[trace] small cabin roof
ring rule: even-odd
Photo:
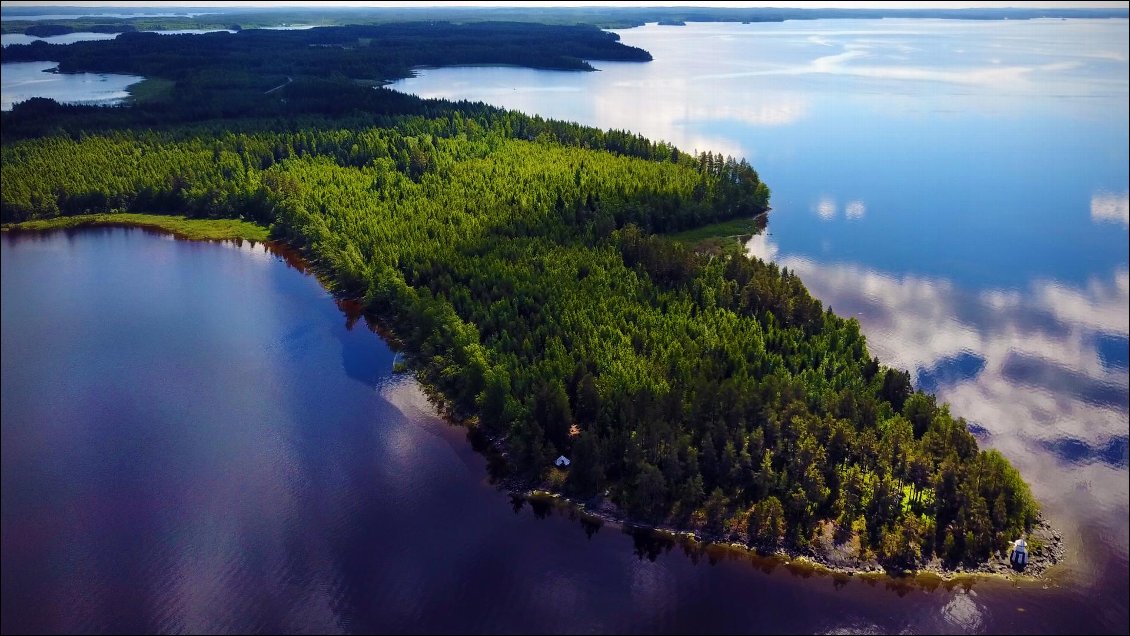
[[[562,455],[555,460],[555,464],[559,466],[567,466],[572,462],[568,458]]]
[[[1014,544],[1014,549],[1020,551],[1026,551],[1027,544],[1025,539],[1021,538],[1016,540]]]

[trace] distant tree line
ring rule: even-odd
[[[618,35],[589,26],[558,26],[523,23],[490,23],[454,24],[430,22],[421,23],[331,27],[302,30],[243,30],[237,33],[165,35],[147,32],[125,33],[114,39],[58,45],[40,41],[25,45],[10,45],[0,50],[0,62],[58,61],[60,72],[99,72],[132,74],[170,82],[171,90],[164,98],[116,108],[62,105],[39,98],[16,104],[12,111],[0,114],[0,136],[5,141],[48,134],[89,132],[94,130],[169,127],[190,123],[254,119],[269,127],[292,126],[277,119],[328,118],[353,126],[383,125],[383,116],[411,114],[438,116],[451,111],[451,103],[417,98],[376,86],[382,82],[411,75],[413,67],[465,64],[512,64],[535,68],[570,70],[593,70],[587,60],[648,61],[652,57],[644,50],[620,44]],[[462,104],[463,109],[482,109]]]
[[[515,64],[531,67],[570,70],[593,70],[585,60],[651,61],[649,52],[622,44],[616,34],[592,27],[499,22],[461,24],[421,22],[365,26],[359,25],[292,30],[244,29],[234,33],[223,31],[200,34],[161,34],[150,32],[126,32],[113,39],[54,45],[43,41],[5,46],[0,56],[4,62],[49,60],[59,62],[61,72],[105,72],[135,74],[178,80],[202,72],[234,71],[256,75],[322,75],[328,67],[351,79],[382,79],[407,76],[416,65]],[[36,34],[57,30],[58,26],[40,25]]]
[[[511,21],[561,25],[591,25],[606,29],[635,27],[650,23],[721,22],[778,22],[787,20],[904,18],[982,20],[1054,18],[1127,18],[1128,9],[1086,7],[1050,8],[998,7],[932,8],[723,7],[599,6],[549,7],[500,6],[492,7],[293,7],[251,11],[236,8],[225,10],[213,7],[206,13],[194,16],[147,16],[123,18],[97,14],[99,10],[86,8],[92,15],[71,19],[23,20],[20,15],[76,12],[73,7],[55,8],[39,5],[25,9],[17,6],[5,7],[5,18],[0,27],[2,33],[22,33],[38,25],[64,26],[75,31],[90,31],[99,24],[115,27],[119,30],[155,30],[227,28],[233,24],[242,24],[244,28],[289,25],[344,25],[434,21],[463,23]]]

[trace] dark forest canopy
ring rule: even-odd
[[[219,119],[314,116],[362,119],[393,113],[427,114],[418,100],[373,85],[411,75],[413,67],[468,64],[506,64],[566,70],[593,70],[586,60],[650,61],[648,52],[621,44],[617,35],[588,26],[559,26],[513,23],[484,23],[461,25],[442,23],[413,23],[396,25],[329,27],[294,31],[246,30],[235,33],[164,35],[143,32],[123,34],[114,39],[58,45],[43,42],[5,47],[0,54],[1,61],[58,61],[60,72],[106,72],[132,74],[166,82],[171,87],[163,98],[125,108],[90,108],[61,106],[43,99],[32,99],[1,115],[3,140],[55,132],[139,126],[159,126]]]
[[[607,28],[627,28],[655,22],[772,22],[788,20],[911,18],[980,20],[1057,18],[1126,18],[1130,12],[1124,8],[1027,8],[899,9],[882,7],[867,9],[756,7],[656,7],[639,6],[619,7],[377,7],[359,8],[317,6],[281,9],[215,8],[190,9],[177,7],[178,11],[206,12],[198,16],[149,16],[119,19],[109,14],[138,13],[139,8],[37,7],[3,7],[3,33],[25,33],[28,27],[45,24],[64,26],[74,31],[91,31],[93,25],[112,24],[139,30],[225,28],[237,23],[245,28],[287,25],[325,25],[370,24],[430,20],[455,22],[514,21],[569,25],[584,24]],[[51,15],[85,15],[76,19],[20,20],[21,15]]]
[[[337,294],[357,299],[401,340],[421,377],[491,436],[503,440],[511,473],[531,483],[549,483],[581,498],[605,492],[636,519],[677,524],[763,546],[807,546],[827,521],[891,566],[912,566],[936,556],[951,562],[983,560],[1034,523],[1038,507],[1017,471],[996,451],[981,451],[964,421],[911,385],[909,373],[882,366],[869,352],[856,320],[839,318],[810,295],[796,274],[733,250],[698,251],[660,235],[724,220],[751,217],[768,209],[769,190],[748,162],[707,152],[696,155],[622,131],[604,131],[474,104],[427,100],[359,85],[321,51],[278,60],[304,73],[272,94],[223,64],[224,47],[174,45],[175,56],[147,51],[119,64],[185,65],[176,100],[158,108],[66,106],[32,99],[3,115],[0,215],[5,222],[96,212],[131,211],[252,220],[303,251]],[[566,473],[551,464],[560,453],[574,460]]]
[[[589,26],[561,26],[504,22],[457,24],[438,22],[419,22],[364,26],[348,26],[293,30],[245,29],[232,33],[224,31],[202,34],[165,35],[148,32],[124,33],[111,40],[55,45],[42,42],[4,47],[0,57],[4,62],[49,60],[60,62],[60,72],[116,72],[175,79],[204,72],[239,68],[244,72],[270,75],[319,74],[331,66],[334,71],[353,79],[384,79],[407,76],[414,65],[515,64],[531,67],[570,70],[593,70],[585,60],[650,61],[652,57],[645,50],[620,44],[618,35]]]

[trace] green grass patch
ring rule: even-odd
[[[729,220],[688,230],[682,232],[666,235],[670,239],[690,245],[696,244],[708,239],[723,238],[736,238],[753,235],[759,232],[761,226],[758,217]]]
[[[220,240],[241,239],[259,241],[267,241],[269,230],[265,227],[241,220],[229,219],[192,219],[180,216],[122,213],[98,214],[70,216],[28,221],[15,224],[5,224],[2,230],[37,231],[92,226],[136,226],[162,230],[183,238],[193,240]]]
[[[175,82],[171,80],[156,78],[148,78],[131,85],[126,90],[130,95],[130,101],[137,103],[156,103],[167,102],[171,100],[172,92]]]

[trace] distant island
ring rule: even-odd
[[[747,161],[710,152],[694,154],[623,131],[605,131],[472,103],[422,99],[371,86],[422,65],[493,63],[585,70],[588,58],[646,62],[651,56],[594,27],[479,23],[463,25],[431,23],[179,36],[131,33],[109,41],[8,46],[2,60],[58,60],[61,71],[128,71],[163,83],[161,91],[128,107],[68,106],[33,98],[2,114],[0,218],[8,224],[116,213],[183,215],[170,227],[188,234],[192,219],[238,219],[301,251],[329,288],[387,327],[419,378],[441,398],[451,416],[478,431],[505,466],[511,489],[560,492],[613,519],[695,531],[709,540],[733,541],[765,551],[807,552],[826,542],[849,546],[858,561],[895,569],[977,567],[1005,550],[1010,540],[1043,528],[1030,488],[1000,452],[980,449],[964,420],[870,355],[857,320],[838,317],[811,296],[795,273],[744,254],[736,241],[674,239],[669,234],[766,214],[771,191]],[[222,224],[215,231],[248,231],[244,225]]]
[[[62,7],[41,6],[29,7],[4,7],[0,33],[25,33],[30,26],[47,24],[67,26],[75,31],[91,31],[91,25],[112,23],[134,30],[224,29],[235,22],[245,28],[277,27],[292,24],[322,26],[364,25],[432,21],[459,23],[515,21],[519,22],[564,25],[590,25],[602,28],[629,28],[651,23],[670,25],[689,22],[777,22],[789,20],[902,18],[980,20],[1062,18],[1127,18],[1130,13],[1126,8],[1018,8],[978,7],[957,9],[835,8],[753,7],[653,7],[641,6],[519,7],[320,7],[260,9],[209,7],[206,12],[195,15],[155,15],[121,18],[122,8]],[[85,15],[79,18],[25,20],[21,15]]]

